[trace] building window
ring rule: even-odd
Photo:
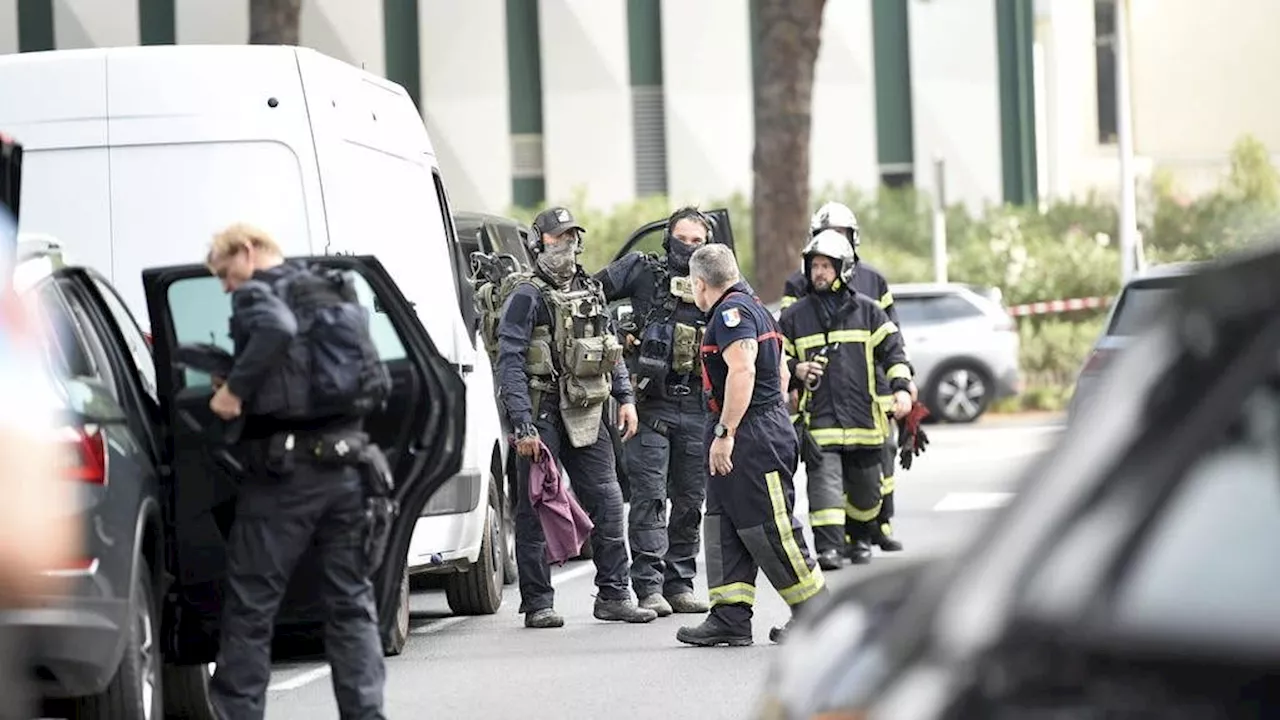
[[[1095,41],[1098,139],[1101,144],[1115,144],[1117,137],[1115,25],[1116,0],[1094,0],[1095,22]]]
[[[897,189],[909,187],[914,184],[914,167],[910,164],[881,164],[880,173],[881,184],[888,188]]]

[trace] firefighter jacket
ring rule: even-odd
[[[815,389],[801,388],[800,411],[815,441],[825,449],[881,447],[889,430],[887,419],[875,397],[877,368],[884,373],[889,393],[908,389],[911,374],[898,328],[876,302],[859,293],[844,290],[832,293],[810,293],[785,310],[780,319],[784,348],[792,374],[800,361],[825,361],[825,371]]]

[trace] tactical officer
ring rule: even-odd
[[[803,386],[799,410],[813,439],[822,450],[821,466],[810,471],[808,488],[815,543],[822,569],[840,568],[847,521],[852,541],[849,554],[855,564],[870,561],[874,526],[882,504],[880,458],[887,433],[887,420],[875,396],[877,368],[883,372],[893,390],[895,416],[911,412],[910,374],[898,329],[876,302],[851,289],[855,268],[852,244],[836,229],[818,232],[802,253],[810,281],[810,292],[783,312],[780,320],[788,362],[796,381]]]
[[[841,231],[853,246],[857,269],[852,281],[854,290],[878,303],[895,325],[901,327],[886,277],[877,269],[864,261],[858,253],[861,238],[858,220],[852,210],[842,203],[828,202],[819,208],[811,218],[810,234],[811,238],[824,230],[833,229]],[[891,520],[894,514],[896,451],[896,424],[888,422],[889,431],[881,456],[882,473],[881,486],[883,501],[873,533],[873,542],[884,551],[902,551],[902,543],[893,537]],[[802,268],[786,280],[781,306],[783,310],[810,291],[810,281],[806,269]],[[883,410],[890,414],[894,403],[887,380],[878,368],[877,373],[877,398]],[[917,397],[917,388],[913,379],[908,389],[914,401]]]
[[[253,474],[240,487],[236,514],[227,547],[227,573],[217,668],[209,689],[219,718],[264,718],[266,693],[270,675],[270,646],[275,616],[299,557],[311,546],[320,554],[323,578],[320,592],[328,615],[325,625],[325,647],[341,718],[381,719],[385,673],[373,591],[360,538],[365,531],[364,492],[359,474],[353,467],[312,462],[311,453],[293,452],[295,447],[316,447],[359,432],[362,420],[340,414],[291,421],[278,419],[281,408],[297,395],[296,380],[285,369],[298,328],[294,312],[272,289],[310,270],[284,260],[278,245],[264,231],[237,224],[215,236],[206,263],[232,297],[231,333],[235,350],[235,364],[210,401],[212,411],[226,421],[244,416],[239,445]]]
[[[706,318],[694,303],[689,271],[689,257],[711,237],[712,222],[694,207],[684,207],[672,214],[667,222],[663,258],[634,252],[619,259],[598,274],[608,301],[630,300],[635,327],[625,328],[636,340],[627,356],[638,394],[639,432],[626,445],[631,486],[628,532],[632,554],[631,581],[641,607],[650,608],[663,617],[673,613],[704,613],[709,606],[693,595],[702,508],[706,493],[703,438],[705,413],[701,384],[699,348]],[[668,496],[672,502],[669,520],[667,514]]]
[[[704,437],[709,450],[709,476],[705,525],[707,572],[712,606],[710,616],[698,626],[679,628],[677,640],[694,645],[751,645],[751,622],[757,576],[760,569],[795,613],[826,590],[824,576],[810,555],[800,522],[795,518],[793,476],[797,460],[797,440],[784,403],[784,391],[789,378],[781,348],[781,338],[772,316],[741,281],[735,257],[727,246],[712,243],[696,251],[690,261],[696,305],[709,314],[702,348],[703,378],[710,411]],[[781,642],[786,628],[773,628],[769,639]]]
[[[542,443],[569,473],[574,489],[595,526],[591,538],[598,590],[593,614],[599,620],[644,623],[658,617],[654,610],[639,607],[632,601],[628,585],[629,558],[623,532],[623,500],[616,473],[612,442],[604,421],[603,407],[610,394],[621,404],[619,416],[625,440],[636,434],[637,419],[629,377],[600,285],[578,265],[585,230],[563,206],[542,211],[532,223],[529,248],[535,259],[535,273],[520,279],[502,304],[497,331],[499,390],[515,435],[519,465],[516,550],[525,627],[558,628],[565,622],[553,609],[554,596],[543,531],[529,498],[528,480],[531,462],[539,460]]]

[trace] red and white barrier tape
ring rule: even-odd
[[[1088,297],[1040,302],[1018,305],[1008,308],[1008,313],[1012,316],[1021,316],[1049,314],[1106,307],[1112,298],[1106,297]]]

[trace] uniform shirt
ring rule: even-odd
[[[759,341],[753,392],[744,420],[755,409],[783,405],[783,396],[780,386],[779,368],[782,358],[782,339],[772,315],[751,293],[747,283],[737,283],[710,309],[701,350],[704,386],[712,413],[719,413],[724,403],[724,397],[729,368],[722,351],[736,341],[749,338]]]
[[[601,282],[607,301],[630,300],[633,316],[637,324],[637,340],[643,335],[647,321],[655,321],[665,318],[667,323],[673,326],[678,323],[698,328],[705,324],[705,316],[694,304],[672,297],[670,291],[670,274],[657,265],[662,261],[655,261],[638,252],[632,252],[618,259],[599,272],[595,277]],[[683,384],[687,382],[687,378],[668,376],[667,384]],[[676,306],[670,312],[662,305],[673,300]],[[669,370],[673,357],[667,357]]]
[[[541,325],[549,326],[552,322],[551,311],[540,290],[532,284],[526,282],[518,285],[505,300],[499,320],[497,370],[500,394],[509,420],[514,427],[533,422],[535,409],[531,405],[529,378],[526,369],[526,355],[535,327]],[[620,359],[613,369],[611,394],[622,404],[634,403],[634,397],[625,363]],[[589,279],[580,270],[569,285],[572,290],[582,290]],[[553,351],[553,361],[557,373],[561,372],[560,359]]]
[[[812,360],[826,348],[826,368],[818,388],[802,394],[802,409],[814,439],[823,447],[877,447],[882,445],[887,428],[883,412],[876,411],[877,375],[886,377],[887,390],[907,390],[911,375],[900,334],[896,326],[875,302],[863,295],[846,289],[836,294],[811,292],[784,311],[779,321],[789,365]]]

